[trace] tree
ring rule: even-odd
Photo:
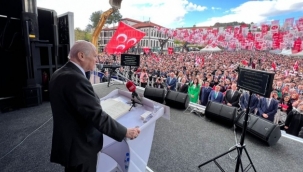
[[[89,32],[86,30],[81,30],[80,28],[76,28],[75,31],[75,40],[85,40],[90,42],[92,38],[92,36],[91,32]]]
[[[165,38],[163,39],[162,38],[158,39],[158,40],[160,44],[160,53],[164,52],[163,51],[163,48],[166,43],[168,42],[169,38]]]
[[[119,11],[120,10],[115,10],[107,19],[106,24],[111,24],[119,22],[122,18],[122,16]]]
[[[96,11],[92,13],[90,17],[91,24],[92,28],[96,28],[97,25],[99,21],[100,17],[103,12],[101,11]]]

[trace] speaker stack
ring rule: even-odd
[[[159,103],[163,103],[165,98],[165,90],[163,89],[150,87],[146,87],[144,93],[144,97],[152,100]]]
[[[234,123],[237,113],[237,108],[235,107],[224,105],[225,104],[209,101],[206,107],[205,112],[205,117],[219,122],[229,127],[232,127]]]
[[[173,107],[177,109],[186,109],[188,107],[189,103],[189,98],[188,94],[174,91],[168,91],[166,96],[165,99],[166,105],[167,105],[171,107]]]
[[[166,94],[166,91],[164,89],[151,87],[146,87],[144,93],[144,97],[152,100],[159,103],[164,103],[164,99],[166,104],[166,105],[177,109],[185,109],[188,107],[189,103],[189,98],[188,94],[174,91],[168,91]]]
[[[270,146],[276,144],[279,139],[280,139],[281,135],[281,131],[279,126],[272,123],[272,122],[265,119],[259,117],[253,114],[249,114],[247,129],[248,132],[257,137],[268,144]],[[244,116],[244,112],[241,117],[237,120],[236,125],[238,127],[243,128]]]

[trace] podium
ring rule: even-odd
[[[103,149],[98,153],[97,168],[97,172],[113,172],[111,171],[120,172],[139,172],[146,171],[148,161],[152,144],[155,126],[157,120],[161,117],[163,117],[169,120],[170,118],[170,108],[164,105],[145,98],[141,94],[142,100],[142,105],[137,104],[136,107],[131,108],[131,110],[116,120],[127,128],[139,127],[141,132],[139,136],[135,140],[126,139],[121,142],[118,142],[112,139],[105,135],[103,136],[104,138]],[[100,99],[100,102],[110,98],[114,98],[126,103],[131,100],[131,93],[118,89],[113,91],[106,96]],[[144,123],[140,116],[146,111],[153,112],[153,107],[155,103],[160,107],[156,113],[148,121]]]

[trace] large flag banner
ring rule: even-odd
[[[298,18],[300,19],[296,21],[296,25],[298,30],[301,31],[303,31],[303,17],[300,17],[302,18]]]
[[[106,50],[108,54],[121,54],[125,52],[130,48],[132,47],[142,39],[145,35],[145,33],[130,26],[120,21],[117,29],[109,42],[106,47]]]

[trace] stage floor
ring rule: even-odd
[[[171,119],[167,120],[161,117],[157,122],[150,157],[147,165],[152,170],[156,172],[211,172],[220,171],[213,162],[200,169],[196,166],[226,151],[236,144],[233,130],[199,116],[171,108]],[[0,171],[7,172],[25,171],[40,172],[51,172],[64,171],[61,166],[49,162],[52,134],[52,127],[53,123],[51,110],[49,102],[44,102],[42,105],[0,114]],[[303,167],[302,160],[303,144],[299,142],[282,136],[276,145],[269,147],[257,138],[248,134],[245,140],[249,154],[258,172],[296,171],[302,171]],[[107,83],[93,85],[96,92],[101,98],[115,89],[120,89],[127,90],[124,85],[113,85],[107,88]],[[226,171],[234,171],[236,162],[227,155],[217,160]],[[243,162],[247,164],[247,158],[243,155]],[[238,137],[240,137],[240,132],[238,132]],[[236,156],[233,152],[231,156]],[[138,92],[141,92],[138,88]]]

